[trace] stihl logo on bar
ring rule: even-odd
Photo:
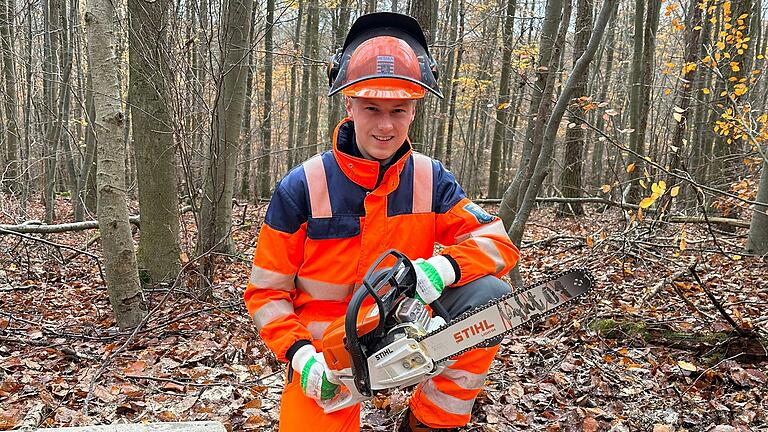
[[[480,322],[469,326],[453,334],[454,339],[457,344],[468,338],[479,334],[487,334],[487,333],[495,330],[495,324],[489,324],[486,319]]]

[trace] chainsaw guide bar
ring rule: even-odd
[[[595,285],[593,277],[588,269],[576,268],[558,274],[536,284],[513,291],[480,307],[466,312],[451,320],[442,326],[416,339],[426,350],[435,363],[441,363],[454,356],[486,344],[489,340],[500,341],[503,336],[512,332],[524,325],[552,315],[564,306],[570,303],[576,298],[590,291]]]

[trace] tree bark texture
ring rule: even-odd
[[[273,63],[273,56],[272,51],[274,47],[274,24],[275,0],[267,0],[267,14],[264,41],[265,52],[264,63],[264,90],[263,109],[261,127],[261,134],[262,142],[258,153],[259,157],[257,164],[258,168],[257,197],[263,199],[267,199],[270,197],[271,185],[271,176],[270,172],[271,162],[272,138],[272,118],[273,114],[272,107]]]
[[[98,200],[98,218],[105,265],[108,294],[120,329],[132,328],[139,324],[146,315],[147,310],[139,281],[127,206],[125,184],[125,152],[123,144],[124,115],[120,108],[120,91],[117,78],[118,60],[116,56],[116,15],[114,5],[110,0],[89,0],[85,18],[90,66],[93,76],[94,95],[95,114],[94,131],[98,144],[98,167],[97,178]]]
[[[202,198],[198,248],[201,253],[216,251],[230,253],[235,249],[230,233],[232,222],[232,203],[236,165],[245,96],[247,72],[247,55],[249,48],[249,35],[252,0],[229,0],[224,13],[224,25],[222,29],[222,65],[221,74],[218,78],[218,93],[211,126],[211,138],[204,170],[204,194]]]
[[[613,7],[613,3],[619,0],[606,0],[603,4],[585,51],[577,61],[565,84],[554,108],[548,120],[541,153],[537,161],[533,177],[527,189],[519,211],[516,215],[513,223],[509,230],[512,241],[519,245],[522,239],[526,223],[534,206],[537,195],[540,191],[545,178],[550,172],[550,162],[554,149],[554,141],[562,118],[573,94],[578,78],[587,70],[592,59],[602,38]]]
[[[532,164],[532,152],[536,127],[540,127],[544,120],[539,113],[543,103],[551,105],[551,87],[547,90],[548,85],[554,72],[553,49],[556,44],[557,35],[563,9],[563,0],[548,0],[539,44],[539,51],[538,66],[536,70],[536,80],[533,86],[526,130],[519,166],[511,184],[504,193],[498,213],[504,222],[505,227],[509,228],[519,208],[520,199],[524,192],[525,177],[527,176],[528,169]]]
[[[428,44],[430,45],[434,42],[435,34],[435,25],[436,21],[435,16],[436,0],[411,0],[408,14],[415,18],[419,23],[423,30]],[[409,131],[409,138],[413,146],[416,151],[423,152],[425,148],[426,136],[426,126],[425,119],[426,101],[421,101],[417,108],[416,114]]]
[[[129,97],[132,116],[132,126],[138,185],[140,213],[144,215],[141,228],[138,255],[140,266],[146,270],[149,282],[155,283],[173,279],[177,276],[180,268],[178,237],[179,223],[175,146],[168,105],[166,83],[173,79],[166,56],[167,44],[167,26],[168,0],[149,2],[142,0],[128,0],[129,22]]]
[[[579,117],[586,117],[582,107],[587,101],[578,99],[587,94],[587,78],[588,74],[588,67],[581,76],[575,78],[575,85],[573,90],[574,100],[571,109],[570,124],[566,131],[565,146],[562,169],[559,180],[559,186],[563,197],[570,198],[578,198],[582,196],[582,171],[586,130],[581,128]],[[589,41],[593,24],[593,18],[592,14],[593,4],[592,0],[577,0],[577,12],[573,53],[574,66],[584,52]],[[584,215],[584,210],[580,203],[564,203],[558,206],[557,215],[561,217]]]
[[[762,172],[758,192],[755,200],[766,205],[755,206],[750,224],[750,227],[746,249],[750,253],[761,255],[768,254],[768,161],[764,160],[762,167]],[[768,145],[766,148],[763,154],[768,154]]]
[[[7,0],[0,0],[0,40],[4,73],[5,90],[3,96],[3,102],[5,117],[5,155],[6,165],[2,174],[3,188],[14,194],[21,192],[21,183],[19,177],[21,162],[19,147],[18,111],[17,102],[18,97],[14,61],[15,48],[9,4]]]
[[[512,97],[510,93],[511,61],[512,52],[515,41],[514,34],[514,28],[516,0],[508,0],[503,29],[502,60],[502,67],[497,100],[495,109],[496,113],[491,150],[488,198],[497,198],[501,192],[500,177],[501,154],[507,123],[508,114],[512,105]]]

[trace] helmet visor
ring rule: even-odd
[[[390,28],[380,28],[360,35],[346,46],[341,58],[339,72],[328,93],[329,97],[341,91],[348,96],[365,97],[376,97],[390,99],[419,99],[426,93],[415,88],[420,87],[442,98],[443,96],[439,89],[430,64],[430,57],[425,47],[408,34],[404,33],[393,36]]]

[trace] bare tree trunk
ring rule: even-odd
[[[507,117],[512,104],[510,91],[511,63],[512,50],[515,42],[514,35],[514,28],[516,0],[508,0],[503,30],[502,65],[498,96],[496,102],[496,120],[494,126],[493,139],[491,147],[489,184],[488,193],[489,198],[498,198],[501,192],[500,177],[501,153],[507,125]]]
[[[443,160],[446,145],[445,138],[445,131],[449,107],[448,104],[451,98],[451,91],[453,90],[451,82],[452,73],[458,48],[457,36],[459,0],[450,0],[449,13],[449,17],[446,21],[448,29],[447,42],[447,60],[444,68],[441,68],[445,71],[441,76],[441,89],[445,97],[439,101],[439,110],[434,132],[434,148],[433,155],[435,159]]]
[[[130,85],[129,90],[138,185],[141,227],[138,255],[140,265],[148,274],[141,279],[154,283],[170,280],[177,276],[180,268],[178,237],[179,221],[175,148],[167,97],[169,93],[166,84],[173,77],[166,56],[168,49],[166,29],[169,0],[159,0],[149,3],[142,0],[128,0],[129,22],[129,73]]]
[[[615,36],[618,25],[613,25],[608,31],[608,37],[604,45],[606,53],[605,73],[598,100],[601,103],[607,99],[608,91],[611,85],[611,81],[613,70],[613,62],[615,49],[614,44]],[[592,186],[596,188],[603,182],[603,173],[604,169],[602,167],[606,165],[603,157],[605,146],[602,141],[595,141],[591,164],[591,172]],[[605,121],[602,115],[597,115],[596,129],[602,132],[605,126]],[[616,2],[611,19],[615,20],[617,15],[619,2]]]
[[[58,61],[55,54],[59,49],[59,28],[57,24],[59,17],[59,0],[43,0],[44,44],[43,75],[43,92],[45,106],[42,111],[45,137],[45,144],[43,148],[43,201],[45,208],[45,223],[50,223],[56,218],[55,207],[55,191],[58,142],[56,130],[56,125],[58,117],[58,106],[57,102],[60,98],[60,93],[56,83],[60,82]]]
[[[338,21],[334,30],[334,39],[332,47],[333,50],[340,49],[343,44],[346,32],[349,26],[350,12],[349,0],[341,0],[337,9]],[[327,99],[329,106],[327,121],[327,127],[328,133],[331,138],[335,127],[341,119],[343,110],[342,107],[343,95],[337,94]]]
[[[310,64],[309,86],[306,90],[309,100],[309,122],[307,143],[308,147],[308,155],[311,156],[318,152],[318,135],[320,111],[320,97],[318,93],[319,87],[319,73],[320,67],[316,64]],[[319,58],[319,44],[320,40],[319,29],[320,8],[318,0],[310,0],[309,12],[312,22],[312,26],[307,29],[312,32],[310,50],[310,60],[314,61]]]
[[[274,43],[273,39],[275,22],[274,16],[275,6],[275,0],[267,0],[267,11],[266,26],[264,40],[265,47],[264,68],[264,87],[263,116],[261,126],[262,145],[260,146],[258,165],[258,198],[266,199],[270,197],[271,185],[271,171],[272,129],[272,117],[273,113],[272,100],[273,70],[273,55]]]
[[[97,175],[98,193],[98,218],[106,270],[107,288],[118,326],[122,329],[132,328],[139,324],[146,315],[147,309],[139,282],[126,198],[125,183],[125,161],[123,141],[124,116],[120,109],[120,91],[117,79],[118,60],[116,56],[115,4],[108,0],[89,0],[85,18],[90,66],[93,76],[93,86],[100,90],[94,93],[95,112],[94,129],[98,143],[98,156],[99,162]]]
[[[315,92],[310,87],[310,80],[311,70],[314,66],[310,62],[313,43],[312,39],[317,33],[317,27],[314,22],[314,16],[313,9],[317,9],[318,0],[309,0],[306,12],[307,15],[302,60],[302,68],[301,87],[299,101],[299,112],[297,120],[298,124],[297,139],[296,141],[298,162],[306,158],[307,152],[306,147],[313,144],[308,141],[309,133],[309,125],[307,120],[310,114],[311,95]]]
[[[601,40],[613,8],[613,2],[619,0],[606,0],[603,4],[585,51],[576,63],[564,86],[555,106],[548,120],[541,153],[537,161],[535,171],[518,212],[509,230],[511,239],[514,243],[519,245],[522,239],[526,223],[535,204],[535,200],[545,179],[551,170],[550,162],[554,149],[554,142],[560,123],[571,98],[578,79],[587,70]],[[513,276],[517,282],[521,282],[517,266]]]
[[[445,157],[444,163],[448,169],[452,169],[454,125],[455,125],[457,89],[458,81],[464,53],[464,42],[463,38],[465,18],[464,1],[459,0],[459,29],[458,33],[460,37],[457,41],[458,46],[456,55],[455,64],[452,73],[452,78],[450,82],[449,110],[447,116],[448,124],[446,134]]]
[[[254,49],[248,53],[248,63],[246,83],[246,95],[244,104],[242,130],[241,134],[242,138],[242,152],[240,162],[241,167],[237,170],[240,177],[239,197],[247,199],[250,199],[253,180],[251,173],[251,161],[254,136],[252,124],[252,112],[254,104],[254,87],[253,83],[254,73],[256,69],[256,50]],[[251,25],[249,33],[249,40],[253,41],[255,37],[256,26],[255,19],[258,7],[255,2],[251,14]]]
[[[297,63],[298,59],[303,11],[301,0],[299,0],[299,4],[293,41],[293,49],[294,57],[291,66],[290,76],[291,82],[289,101],[288,130],[288,168],[292,168],[300,158],[298,152],[301,145],[299,143],[301,134],[297,138],[296,129],[296,124],[298,120],[296,116],[296,109],[298,73],[298,68]]]
[[[755,206],[751,220],[746,249],[749,253],[760,255],[768,254],[768,205]],[[762,167],[762,173],[757,195],[755,200],[764,204],[768,203],[768,161],[764,160]],[[768,147],[765,147],[763,154],[768,154]]]
[[[221,74],[217,79],[219,87],[211,128],[212,134],[205,167],[204,192],[202,199],[198,248],[200,253],[215,251],[230,253],[234,251],[234,245],[231,237],[232,213],[232,203],[238,146],[242,121],[247,72],[246,60],[249,47],[249,34],[252,4],[252,0],[229,0],[224,13],[224,25],[222,29],[222,65]],[[210,277],[213,273],[213,266],[205,268],[204,274]]]
[[[581,128],[579,117],[584,117],[586,113],[582,108],[584,101],[575,98],[575,102],[572,106],[572,113],[570,123],[576,126],[566,129],[565,148],[562,169],[559,180],[559,187],[564,198],[580,198],[582,194],[582,170],[586,135],[585,130]],[[577,14],[575,28],[576,32],[573,51],[574,66],[584,52],[590,37],[593,21],[592,13],[593,5],[592,0],[577,0]],[[584,211],[581,203],[563,203],[558,207],[557,215],[561,217],[583,215]],[[575,78],[575,86],[572,93],[578,98],[587,95],[587,77],[589,73],[588,67],[581,76]]]
[[[435,35],[435,12],[437,0],[411,0],[408,14],[415,18],[419,23],[424,31],[427,43],[432,45]],[[415,118],[409,130],[409,137],[415,150],[420,152],[424,151],[426,139],[427,138],[425,133],[426,127],[425,119],[426,101],[422,101],[416,112]]]
[[[8,0],[0,0],[0,42],[2,46],[2,57],[4,73],[5,87],[3,102],[5,114],[5,156],[7,163],[2,177],[7,179],[3,187],[14,195],[21,191],[21,185],[19,177],[21,163],[21,156],[19,152],[19,132],[17,115],[18,109],[16,104],[18,99],[14,60],[15,48],[12,22],[11,21]]]
[[[547,84],[553,79],[549,76],[555,73],[553,49],[556,44],[557,34],[563,8],[563,0],[549,0],[547,3],[539,46],[539,53],[538,66],[536,70],[536,81],[533,88],[529,110],[525,137],[519,167],[512,182],[504,193],[499,209],[499,214],[504,222],[505,227],[510,227],[520,204],[520,199],[525,190],[523,188],[525,184],[529,166],[535,166],[535,161],[532,157],[535,131],[537,127],[541,128],[544,118],[538,111],[551,103],[551,86]]]
[[[653,68],[655,53],[655,42],[659,19],[661,0],[649,0],[646,7],[645,25],[642,31],[642,46],[641,57],[633,60],[633,76],[638,72],[639,74],[633,82],[633,93],[634,97],[631,103],[632,115],[632,125],[633,131],[630,137],[630,148],[635,153],[631,157],[636,170],[629,174],[633,179],[643,175],[645,164],[644,158],[647,152],[645,142],[646,132],[651,103],[650,98],[650,93],[653,82]],[[639,182],[631,181],[628,202],[638,202],[641,194]],[[635,71],[638,62],[640,71]],[[635,30],[635,37],[638,37],[638,30]],[[635,13],[642,15],[642,11]],[[637,42],[634,48],[637,49]]]
[[[701,37],[703,22],[701,9],[696,1],[691,1],[688,9],[686,27],[686,40],[682,78],[678,85],[678,101],[674,110],[675,129],[670,148],[670,170],[678,170],[684,162],[687,166],[687,161],[682,160],[681,156],[690,154],[690,145],[685,138],[690,119],[694,120],[690,109],[692,102],[692,93],[695,83],[699,82],[698,77],[699,73],[696,64],[696,58],[699,53],[701,42]],[[678,183],[676,177],[669,175],[666,180],[669,188],[673,187]]]

